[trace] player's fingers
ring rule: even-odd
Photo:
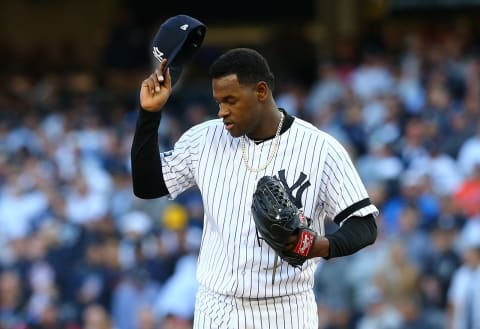
[[[153,85],[154,91],[155,92],[160,92],[161,88],[161,84],[158,80],[157,73],[155,70],[155,72],[151,74],[149,79]]]
[[[167,59],[163,59],[159,66],[155,71],[155,73],[157,77],[158,82],[163,83],[163,82],[165,79],[163,72],[165,72],[166,65],[167,63]]]
[[[142,90],[145,89],[146,89],[147,92],[151,94],[154,94],[155,90],[155,86],[153,81],[150,76],[149,78],[145,79],[142,83]]]
[[[159,66],[148,78],[143,81],[142,86],[142,90],[144,87],[149,94],[154,95],[161,92],[163,88],[167,88],[168,92],[171,88],[170,76],[168,68],[163,74],[164,67],[166,67],[167,60],[164,59]],[[166,79],[168,75],[168,80]]]
[[[164,76],[161,70],[160,69],[159,67],[157,70],[156,68],[154,75],[156,76],[154,77],[157,82],[161,84],[164,82]]]
[[[167,69],[164,76],[165,78],[165,80],[164,85],[169,89],[171,89],[171,79],[170,68],[167,68]]]

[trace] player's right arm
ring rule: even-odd
[[[149,199],[160,197],[169,194],[164,179],[158,144],[158,128],[160,124],[161,114],[161,110],[166,103],[171,93],[171,79],[169,70],[164,70],[166,63],[166,58],[161,63],[158,69],[142,82],[140,93],[140,103],[141,107],[137,121],[131,151],[131,159],[133,190],[135,195],[140,198]]]

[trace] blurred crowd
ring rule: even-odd
[[[138,108],[138,86],[149,71],[148,65],[122,67],[106,66],[102,72],[76,67],[73,58],[48,61],[37,54],[34,61],[26,61],[23,69],[2,68],[0,83],[0,329],[43,328],[130,329],[191,328],[193,313],[196,259],[201,239],[203,212],[201,196],[194,188],[175,199],[140,200],[133,195],[130,174],[130,149]],[[336,48],[337,52],[319,59],[312,69],[314,79],[304,81],[286,71],[277,73],[275,95],[278,105],[291,114],[310,121],[319,128],[335,136],[349,151],[374,202],[381,211],[378,219],[379,235],[375,244],[351,256],[320,262],[316,274],[315,290],[321,329],[474,328],[468,325],[470,307],[479,327],[480,291],[480,41],[467,30],[442,28],[426,36],[420,30],[400,35],[385,33],[378,37],[358,41],[354,50],[348,39]],[[217,116],[210,98],[210,82],[207,76],[181,80],[165,110],[159,130],[159,141],[163,150],[169,149],[187,127]],[[336,229],[334,222],[327,222],[327,231]]]

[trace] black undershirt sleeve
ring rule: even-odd
[[[160,124],[161,112],[151,112],[140,109],[134,134],[131,150],[131,163],[132,171],[133,191],[136,196],[143,199],[151,199],[161,197],[169,194],[163,177],[158,140],[158,128]]]
[[[325,259],[350,255],[367,246],[375,242],[377,235],[377,228],[374,216],[370,214],[364,217],[353,216],[347,219],[339,229],[333,233],[325,236],[329,241],[329,256]]]

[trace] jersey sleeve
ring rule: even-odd
[[[193,127],[185,132],[174,145],[174,149],[160,154],[163,175],[166,186],[169,192],[169,199],[173,199],[186,190],[196,185],[195,172],[194,164],[199,163],[196,160],[197,151],[202,139],[199,131]]]
[[[352,216],[357,216],[362,217],[371,214],[375,217],[378,215],[378,209],[371,202],[365,187],[349,155],[343,146],[336,140],[332,138],[328,141],[327,153],[324,165],[324,170],[322,179],[323,193],[323,208],[327,216],[340,225],[347,219]]]

